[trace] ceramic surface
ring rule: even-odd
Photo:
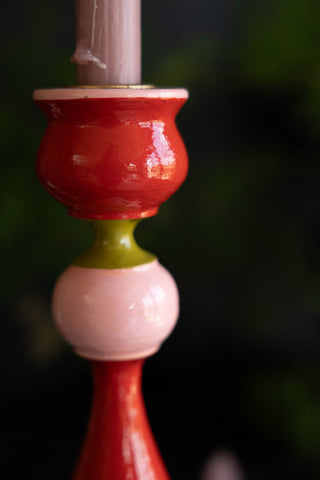
[[[186,100],[186,96],[160,93],[157,97],[143,90],[138,90],[139,97],[133,96],[131,90],[126,94],[120,91],[115,97],[115,90],[111,90],[102,98],[86,95],[86,89],[82,89],[82,97],[75,99],[71,90],[69,100],[65,93],[53,95],[51,99],[39,94],[35,96],[37,102],[47,117],[49,122],[38,153],[37,169],[40,180],[50,193],[66,206],[71,216],[89,219],[109,219],[142,218],[151,216],[156,214],[160,205],[168,199],[180,186],[186,177],[188,166],[186,150],[175,124],[175,116]]]
[[[87,435],[80,460],[74,476],[72,480],[169,480],[168,474],[151,431],[146,413],[141,391],[141,376],[142,360],[119,362],[92,362],[93,368],[95,388],[94,400]]]
[[[158,261],[154,260],[150,263],[131,268],[116,269],[112,270],[97,268],[83,268],[75,266],[69,267],[58,280],[53,294],[53,315],[57,326],[61,334],[73,347],[79,355],[92,359],[109,360],[123,360],[146,357],[157,351],[173,329],[177,321],[179,310],[179,300],[178,291],[174,280],[170,274]]]

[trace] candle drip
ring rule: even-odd
[[[140,27],[141,17],[141,0],[76,0],[76,49],[70,60],[77,64],[77,80],[80,85],[98,85],[139,84],[141,80],[141,31]]]
[[[92,16],[92,22],[91,39],[91,48],[93,51],[94,45],[94,41],[95,27],[96,15],[96,11],[98,7],[96,1],[97,0],[94,0]]]
[[[78,45],[76,50],[74,54],[72,55],[71,60],[72,62],[77,64],[78,65],[87,65],[91,63],[95,64],[97,67],[106,70],[107,67],[105,63],[101,62],[100,58],[99,58],[93,54],[92,50],[84,46]]]
[[[86,22],[81,22],[80,28],[85,26],[87,28],[91,26],[91,33],[88,29],[85,35],[81,35],[75,51],[71,58],[71,61],[77,64],[82,66],[90,64],[95,64],[99,68],[105,70],[107,68],[106,64],[101,60],[100,56],[94,53],[95,49],[96,20],[97,8],[98,10],[97,0],[93,0],[92,5],[92,20],[90,25]],[[90,7],[90,2],[87,3],[88,7]],[[90,37],[90,42],[88,41]]]

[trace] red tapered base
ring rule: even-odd
[[[169,477],[151,431],[147,417],[141,390],[141,380],[143,359],[118,362],[108,362],[96,361],[92,362],[95,387],[93,405],[87,435],[79,462],[73,480],[169,480]]]

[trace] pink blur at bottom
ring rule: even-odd
[[[143,360],[137,360],[118,362],[92,362],[95,386],[95,392],[92,410],[87,435],[79,462],[73,480],[169,480],[168,474],[151,431],[146,413],[141,391],[141,375]]]

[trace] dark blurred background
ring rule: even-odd
[[[159,353],[146,362],[144,380],[145,398],[152,426],[173,479],[196,480],[203,464],[211,453],[222,448],[235,453],[250,480],[320,480],[320,197],[318,185],[320,180],[320,4],[318,0],[162,0],[143,3],[143,81],[162,86],[187,86],[191,97],[177,120],[190,154],[189,178],[179,192],[162,207],[158,216],[142,223],[136,234],[141,245],[157,254],[177,280],[181,294],[181,319],[175,331]],[[85,222],[72,219],[41,187],[35,175],[35,155],[45,127],[45,120],[31,99],[32,89],[75,84],[75,70],[69,59],[75,45],[73,1],[2,0],[0,17],[2,94],[0,116],[2,161],[1,193],[1,327],[0,352],[1,378],[1,479],[69,479],[84,433],[91,399],[91,377],[87,362],[75,356],[55,331],[50,315],[50,296],[55,280],[68,263],[90,244],[91,233]]]

